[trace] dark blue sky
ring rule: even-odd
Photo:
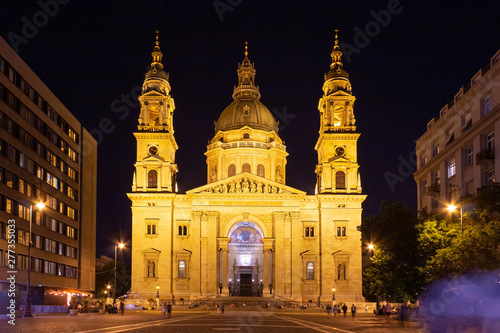
[[[136,129],[138,109],[130,106],[128,117],[112,111],[141,86],[154,44],[154,31],[159,28],[164,67],[170,73],[171,93],[175,100],[174,124],[178,145],[179,186],[181,192],[206,184],[205,146],[214,134],[214,121],[231,101],[232,90],[237,81],[236,70],[243,57],[244,42],[249,41],[249,57],[255,64],[263,102],[284,126],[280,134],[288,148],[287,184],[312,194],[314,190],[317,154],[314,148],[318,135],[319,123],[318,101],[322,94],[323,75],[328,71],[335,27],[340,30],[339,37],[349,51],[348,59],[344,56],[344,68],[349,72],[354,94],[357,98],[354,109],[360,136],[358,151],[363,190],[369,196],[364,205],[364,216],[376,213],[381,199],[404,200],[412,207],[416,207],[415,181],[408,170],[397,171],[403,163],[410,163],[416,139],[424,133],[427,123],[455,94],[490,58],[500,47],[499,5],[489,1],[464,2],[450,1],[261,1],[237,0],[203,1],[63,1],[55,8],[56,0],[10,2],[2,5],[0,13],[0,34],[6,39],[14,34],[23,37],[26,22],[38,24],[37,31],[17,45],[21,56],[88,130],[98,129],[101,119],[109,118],[115,127],[111,133],[104,135],[98,148],[98,201],[97,228],[98,254],[113,255],[111,234],[119,229],[129,240],[131,223],[130,203],[125,194],[131,187],[136,145],[132,132]],[[384,175],[390,172],[399,176],[401,181],[391,188]],[[50,14],[43,16],[41,3],[47,3]]]

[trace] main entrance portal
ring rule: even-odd
[[[263,234],[261,230],[255,223],[243,221],[233,226],[229,233],[230,242],[228,246],[229,251],[228,256],[228,263],[227,276],[223,276],[224,272],[221,269],[221,281],[226,280],[230,296],[263,296],[265,274],[271,266],[269,261],[267,267],[265,267],[263,245],[261,241]]]

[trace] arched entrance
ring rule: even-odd
[[[234,296],[262,296],[264,276],[264,262],[263,243],[260,241],[264,234],[257,224],[247,221],[242,221],[234,225],[229,232],[228,236],[231,240],[228,246],[229,250],[228,257],[228,274],[227,279],[228,283],[229,295]]]

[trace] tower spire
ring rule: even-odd
[[[343,64],[341,60],[342,52],[339,45],[338,38],[338,29],[335,29],[335,38],[334,47],[332,53],[331,52],[332,63],[330,66],[330,68],[335,70],[340,73],[341,73],[343,68]]]
[[[159,30],[155,30],[156,35],[155,46],[153,52],[151,53],[152,57],[152,59],[151,68],[159,70],[159,69],[163,69],[163,66],[161,62],[162,60],[163,55],[160,48],[159,43]]]
[[[233,100],[244,96],[250,97],[260,98],[260,94],[259,89],[255,84],[255,75],[256,73],[254,64],[251,63],[248,57],[248,43],[246,40],[245,45],[244,59],[241,64],[238,64],[238,71],[237,69],[238,77],[238,85],[234,89],[233,96]]]

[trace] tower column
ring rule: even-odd
[[[269,286],[270,282],[270,249],[271,251],[273,245],[274,239],[265,238],[260,240],[264,244],[263,248],[264,256],[264,275],[263,292],[263,296],[265,297],[269,297],[270,295],[270,290]]]

